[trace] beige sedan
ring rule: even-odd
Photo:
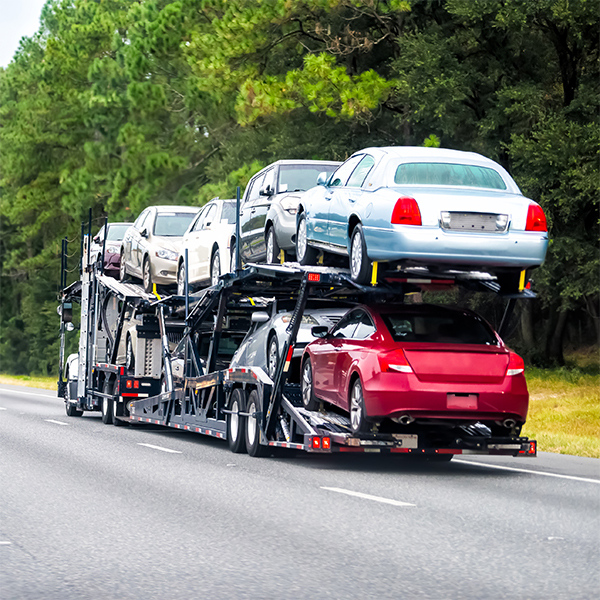
[[[144,210],[125,234],[121,247],[120,278],[124,282],[130,275],[142,280],[145,290],[149,292],[153,291],[153,284],[162,285],[169,285],[176,284],[177,278],[177,262],[181,243],[185,232],[199,210],[197,207],[179,206],[153,206]]]

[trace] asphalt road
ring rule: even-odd
[[[63,403],[49,391],[2,385],[0,389],[0,599],[120,599],[192,599],[237,598],[275,599],[368,598],[429,599],[597,599],[600,581],[600,460],[544,454],[535,459],[481,457],[456,460],[448,464],[415,464],[401,456],[361,455],[288,455],[259,459],[230,453],[225,442],[185,432],[103,425],[97,413],[87,413],[81,418],[67,418]]]

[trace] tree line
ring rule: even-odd
[[[56,313],[61,240],[68,237],[70,282],[78,277],[79,228],[91,209],[95,232],[103,219],[132,221],[145,206],[159,203],[201,205],[214,196],[231,197],[258,169],[279,158],[344,159],[356,150],[371,146],[432,145],[479,152],[501,163],[514,177],[524,193],[541,204],[548,218],[551,241],[546,264],[533,273],[538,299],[520,305],[508,341],[534,362],[562,364],[564,345],[595,344],[599,338],[599,228],[598,199],[599,103],[598,0],[144,0],[49,0],[43,9],[38,33],[22,40],[12,62],[0,74],[0,370],[17,373],[52,373],[57,368],[58,320]],[[503,306],[498,298],[458,295],[453,299],[473,306],[497,325]]]

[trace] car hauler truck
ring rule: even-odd
[[[77,302],[82,306],[78,353],[67,360],[66,381],[59,377],[59,395],[65,398],[67,416],[78,417],[85,411],[101,411],[104,424],[150,424],[185,430],[226,440],[232,452],[247,452],[252,456],[266,455],[275,447],[320,453],[343,452],[384,452],[423,456],[435,460],[450,460],[454,454],[494,454],[518,456],[536,456],[536,442],[520,435],[518,428],[499,436],[480,423],[440,430],[412,423],[410,428],[376,428],[360,433],[353,433],[348,415],[332,410],[306,410],[301,399],[298,365],[294,364],[293,353],[304,309],[308,306],[345,306],[373,301],[403,302],[407,294],[430,288],[440,289],[459,284],[475,290],[500,291],[493,279],[466,275],[438,279],[409,273],[395,275],[394,279],[377,281],[375,268],[371,285],[356,285],[345,270],[326,267],[302,267],[296,264],[268,265],[254,264],[222,276],[217,285],[183,296],[144,292],[142,285],[121,282],[102,274],[100,265],[88,263],[90,235],[83,235],[81,280],[61,290],[61,335],[65,338],[65,322],[70,319],[68,307]],[[252,325],[253,314],[273,301],[284,302],[292,307],[285,341],[272,379],[261,367],[230,367],[230,358]],[[524,289],[510,297],[500,330],[501,336],[517,298],[535,297],[531,291]]]

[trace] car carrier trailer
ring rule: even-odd
[[[199,433],[227,440],[230,450],[257,456],[268,454],[276,447],[316,453],[347,452],[401,453],[448,461],[455,454],[495,454],[517,456],[536,456],[537,443],[516,433],[503,437],[495,436],[482,424],[459,426],[444,432],[413,424],[408,430],[401,425],[391,429],[375,426],[368,432],[353,434],[348,415],[332,410],[309,411],[302,405],[298,372],[292,357],[301,320],[307,304],[353,304],[376,300],[403,302],[406,295],[429,288],[439,289],[458,284],[472,288],[498,292],[497,284],[478,275],[439,278],[408,272],[380,282],[375,277],[369,286],[357,285],[344,270],[327,267],[302,267],[296,264],[252,265],[221,277],[218,285],[183,296],[146,293],[141,285],[120,282],[102,274],[100,265],[88,263],[90,235],[83,236],[81,280],[61,290],[61,353],[64,346],[65,324],[70,318],[68,307],[77,301],[82,308],[78,352],[70,361],[66,381],[59,377],[59,395],[64,397],[68,416],[81,416],[84,411],[101,411],[104,424],[151,424]],[[274,300],[294,305],[285,342],[272,380],[261,367],[229,368],[232,351],[252,325],[252,314]],[[526,289],[510,298],[500,331],[505,327],[515,299],[535,296]],[[135,348],[123,342],[135,338]],[[129,356],[130,347],[136,358]]]

